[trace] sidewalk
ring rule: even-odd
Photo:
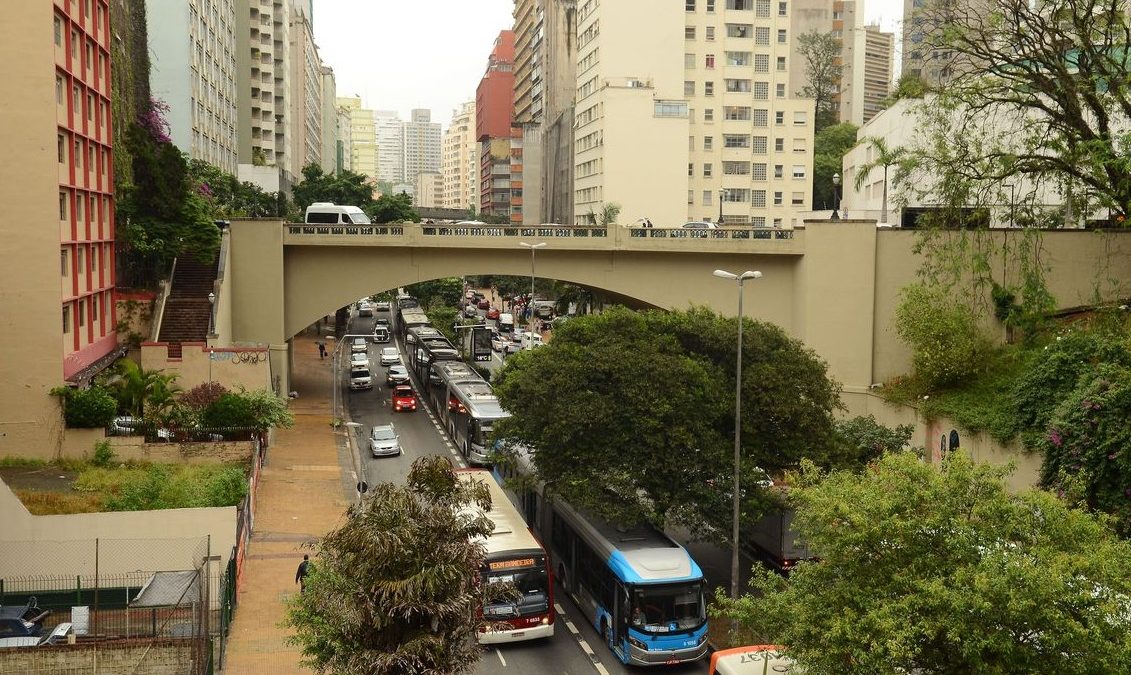
[[[299,665],[300,651],[285,641],[290,631],[279,626],[285,615],[285,600],[299,590],[294,581],[297,566],[307,550],[301,545],[315,540],[340,524],[350,500],[348,475],[343,478],[335,436],[330,427],[331,359],[319,360],[314,334],[297,336],[293,341],[292,389],[300,395],[290,403],[296,420],[293,428],[276,430],[259,482],[254,528],[243,571],[238,606],[233,620],[222,673],[229,675],[312,673]]]

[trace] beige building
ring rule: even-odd
[[[442,173],[438,172],[422,171],[417,174],[414,192],[414,205],[423,208],[437,208],[442,207],[444,194],[443,189],[444,185]]]
[[[415,184],[417,174],[424,172],[439,172],[441,167],[441,142],[442,132],[440,123],[431,121],[431,111],[427,109],[413,109],[410,114],[410,120],[403,123],[402,132],[402,161],[404,169],[403,181]],[[379,139],[379,158],[381,150]]]
[[[118,347],[113,293],[116,279],[111,110],[110,6],[108,1],[58,2],[20,2],[7,5],[0,26],[0,57],[5,65],[6,104],[0,106],[0,129],[5,130],[0,169],[0,196],[7,210],[0,241],[0,351],[0,456],[33,456],[53,453],[62,441],[60,406],[50,390],[68,383],[83,384]]]
[[[895,37],[893,33],[882,31],[878,25],[869,25],[864,28],[865,35],[863,119],[864,123],[870,120],[884,108],[885,102],[892,91],[895,45]]]
[[[598,221],[605,205],[619,204],[622,224],[646,218],[658,225],[677,225],[688,220],[721,220],[726,223],[786,227],[794,225],[811,198],[813,124],[812,101],[787,96],[790,17],[785,3],[772,7],[767,3],[745,3],[742,10],[706,0],[661,6],[641,0],[602,4],[589,0],[578,5],[576,96],[574,123],[574,216],[576,224]],[[649,16],[647,40],[640,35],[639,16]],[[683,54],[671,46],[684,44]],[[785,42],[774,38],[785,33]]]
[[[277,168],[283,185],[291,180],[291,164],[289,156],[292,114],[289,108],[292,94],[291,89],[290,42],[291,0],[240,0],[236,11],[238,139],[239,143],[238,157],[241,177],[260,174],[243,167],[268,166]],[[278,187],[262,186],[269,191]]]
[[[376,179],[378,175],[377,160],[378,155],[376,140],[374,110],[363,108],[360,97],[338,97],[337,102],[340,107],[349,113],[349,150],[351,171]]]
[[[479,202],[478,189],[479,180],[478,176],[479,162],[478,145],[475,138],[475,101],[467,101],[454,111],[452,118],[443,136],[441,165],[442,183],[442,197],[441,206],[445,208],[464,209],[476,208]]]
[[[376,169],[373,175],[376,179],[393,183],[399,183],[405,181],[404,146],[404,124],[396,111],[378,110],[372,112],[376,147]]]
[[[302,168],[309,164],[322,164],[322,66],[314,40],[310,19],[296,8],[292,11],[289,32],[291,94],[288,113],[291,121],[289,142],[290,172],[296,181],[301,180]]]
[[[170,107],[166,116],[172,142],[192,158],[202,160],[234,175],[237,169],[237,141],[235,3],[231,0],[216,0],[207,4],[202,0],[165,0],[161,2],[148,2],[146,8],[146,26],[151,63],[150,86],[153,97],[163,101]]]
[[[350,110],[339,105],[336,107],[335,146],[336,159],[335,170],[339,172],[353,170],[351,151],[352,143],[352,127]]]
[[[841,72],[836,94],[837,121],[861,125],[869,118],[867,102],[868,91],[867,82],[867,35],[863,20],[863,4],[850,0],[793,0],[788,9],[790,16],[789,29],[784,33],[778,32],[772,37],[777,44],[788,44],[790,48],[788,93],[797,97],[808,84],[806,61],[797,51],[797,41],[800,36],[814,32],[821,34],[831,34],[841,42],[839,61]],[[887,66],[890,72],[890,61]]]
[[[321,100],[320,123],[321,128],[320,151],[320,163],[324,171],[328,173],[339,171],[337,139],[338,139],[338,109],[336,105],[336,80],[333,69],[323,64],[320,68],[321,84]]]

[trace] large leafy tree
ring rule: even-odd
[[[781,643],[812,674],[853,672],[947,674],[983,673],[1016,674],[1075,672],[1100,673],[1131,672],[1131,546],[1094,517],[1040,491],[1011,495],[1002,479],[1009,469],[976,464],[957,452],[940,467],[922,463],[910,453],[886,456],[861,474],[839,472],[823,476],[810,472],[791,495],[799,507],[795,525],[822,559],[800,565],[787,581],[771,574],[755,574],[754,593],[734,601],[719,596],[719,612],[731,618],[739,641]]]
[[[839,93],[843,68],[840,63],[841,40],[832,33],[819,33],[814,30],[797,37],[797,53],[805,62],[805,84],[799,93],[802,97],[815,99],[815,131],[819,132],[823,129],[836,123],[838,118],[837,101],[836,97]]]
[[[404,486],[382,483],[360,505],[349,508],[346,523],[315,545],[314,563],[304,593],[296,596],[290,605],[288,623],[297,630],[292,639],[301,648],[307,664],[319,672],[341,675],[408,675],[412,673],[469,673],[482,653],[475,638],[485,591],[477,575],[485,560],[485,550],[479,541],[492,532],[493,526],[479,511],[489,509],[490,497],[484,485],[459,481],[447,458],[429,457],[414,461]]]
[[[218,218],[283,216],[279,209],[281,202],[279,193],[266,192],[256,185],[246,181],[242,182],[233,175],[200,159],[189,160],[188,171],[191,179],[199,186],[199,190],[212,206],[213,215]]]
[[[843,157],[856,143],[858,128],[853,124],[846,122],[826,127],[817,133],[814,140],[813,205],[815,209],[832,208],[836,202],[836,197],[833,179],[834,174],[843,174]]]
[[[946,155],[944,143],[957,143],[958,161],[939,156],[936,166],[948,168],[963,180],[997,182],[1023,177],[1032,185],[1048,184],[1079,210],[1105,207],[1122,214],[1131,213],[1131,167],[1126,150],[1131,137],[1126,122],[1131,110],[1131,50],[1127,49],[1131,18],[1123,3],[1094,0],[1050,0],[1034,3],[1024,0],[989,0],[966,7],[948,0],[928,0],[916,9],[916,25],[924,37],[923,51],[949,55],[948,80],[939,88],[934,110],[955,110],[949,127],[935,130],[932,154]]]
[[[295,206],[302,212],[313,202],[332,202],[336,204],[357,206],[368,212],[374,202],[373,197],[373,189],[364,175],[348,171],[326,174],[319,165],[311,163],[302,168],[303,180],[291,188]]]
[[[620,522],[645,519],[657,524],[680,521],[698,534],[721,536],[730,526],[736,321],[700,309],[687,312],[634,312],[617,307],[598,315],[578,318],[562,325],[548,346],[512,357],[497,379],[496,392],[513,417],[500,426],[500,433],[530,446],[538,475],[567,499]],[[745,331],[743,394],[743,517],[758,518],[768,505],[758,485],[764,473],[797,466],[802,456],[824,457],[833,443],[832,411],[838,404],[837,387],[827,379],[823,362],[775,327],[748,320]]]
[[[421,219],[418,213],[413,209],[412,198],[404,193],[390,195],[381,195],[367,211],[374,222],[381,223],[408,222],[419,222]]]
[[[459,304],[463,294],[463,280],[458,277],[449,277],[412,284],[406,287],[406,292],[417,299],[422,307],[428,307],[433,304],[437,303],[454,307]]]

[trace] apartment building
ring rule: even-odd
[[[290,118],[289,148],[287,154],[290,159],[289,172],[297,180],[301,180],[302,168],[309,164],[322,165],[322,136],[323,96],[322,66],[314,39],[312,26],[309,17],[296,6],[292,9],[289,28],[290,72],[291,93],[287,114]]]
[[[865,110],[866,33],[863,23],[863,4],[850,0],[792,0],[787,9],[791,18],[787,31],[774,36],[792,51],[792,57],[788,58],[789,68],[788,96],[799,96],[809,82],[806,60],[797,51],[799,37],[814,32],[822,35],[831,33],[841,44],[838,60],[841,70],[834,97],[838,122],[850,122],[860,126],[866,121]]]
[[[402,133],[403,151],[404,181],[415,185],[417,175],[423,172],[438,173],[441,167],[441,143],[442,129],[440,123],[431,121],[431,111],[427,109],[413,109],[410,113],[410,119],[404,123]]]
[[[517,0],[513,11],[515,40],[514,75],[514,125],[521,133],[522,147],[513,149],[512,154],[518,161],[512,168],[522,167],[522,174],[515,175],[517,194],[512,193],[512,206],[521,206],[522,221],[535,223],[541,222],[543,181],[542,174],[543,71],[545,57],[543,50],[544,36],[545,0]]]
[[[338,109],[336,103],[336,80],[333,69],[323,64],[320,68],[321,94],[321,106],[320,120],[321,128],[320,151],[320,164],[326,173],[340,171],[337,142],[338,136]]]
[[[479,204],[478,195],[479,154],[475,134],[476,122],[475,101],[468,101],[452,112],[453,116],[443,136],[441,157],[442,195],[441,205],[445,208],[464,209],[477,209]]]
[[[0,27],[0,58],[6,66],[5,81],[9,104],[0,106],[0,129],[6,129],[0,173],[0,198],[7,207],[0,239],[0,309],[0,348],[6,356],[0,362],[0,455],[27,455],[30,447],[52,446],[59,441],[62,426],[58,401],[49,391],[68,382],[82,383],[118,346],[113,291],[115,283],[113,171],[111,105],[110,9],[108,0],[69,1],[8,3]]]
[[[167,118],[172,142],[192,158],[202,160],[233,174],[237,171],[236,12],[234,0],[151,0],[147,3],[146,24],[151,61],[150,82],[152,95],[169,105]]]
[[[393,183],[405,183],[404,144],[404,125],[397,112],[377,109],[374,113],[374,125],[377,151],[375,176],[378,180]]]
[[[335,148],[335,168],[336,172],[353,171],[352,154],[352,125],[350,111],[346,108],[339,105],[337,109],[335,131],[336,129]]]
[[[349,137],[343,140],[348,141],[349,162],[351,171],[373,178],[378,177],[378,153],[375,129],[375,114],[373,110],[363,108],[360,97],[339,97],[337,101],[339,108],[348,113],[349,121]]]
[[[422,171],[417,174],[414,189],[414,205],[423,208],[438,208],[442,206],[443,198],[443,175],[437,171]]]
[[[239,0],[236,12],[238,141],[238,156],[241,179],[253,179],[266,190],[274,191],[287,186],[293,178],[289,156],[291,116],[289,109],[291,97],[290,35],[291,0]],[[279,180],[273,185],[261,180],[262,171],[255,171],[256,166],[276,167]]]
[[[497,37],[489,56],[485,73],[476,90],[476,138],[479,145],[479,212],[486,214],[511,216],[512,176],[510,149],[514,108],[514,31],[504,30]]]
[[[865,39],[864,70],[863,85],[864,89],[863,106],[863,122],[869,121],[885,107],[885,102],[892,92],[895,45],[895,37],[893,33],[883,31],[878,25],[869,25],[864,28]]]

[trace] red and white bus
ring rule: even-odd
[[[483,618],[494,626],[492,630],[481,630],[478,636],[479,644],[495,644],[544,638],[553,636],[555,615],[554,610],[552,567],[546,550],[533,535],[492,474],[485,469],[458,469],[457,473],[462,480],[480,482],[488,487],[492,504],[490,511],[483,514],[494,523],[494,530],[484,543],[487,553],[481,574],[486,584],[513,582],[520,595],[516,601],[486,604],[482,610]]]

